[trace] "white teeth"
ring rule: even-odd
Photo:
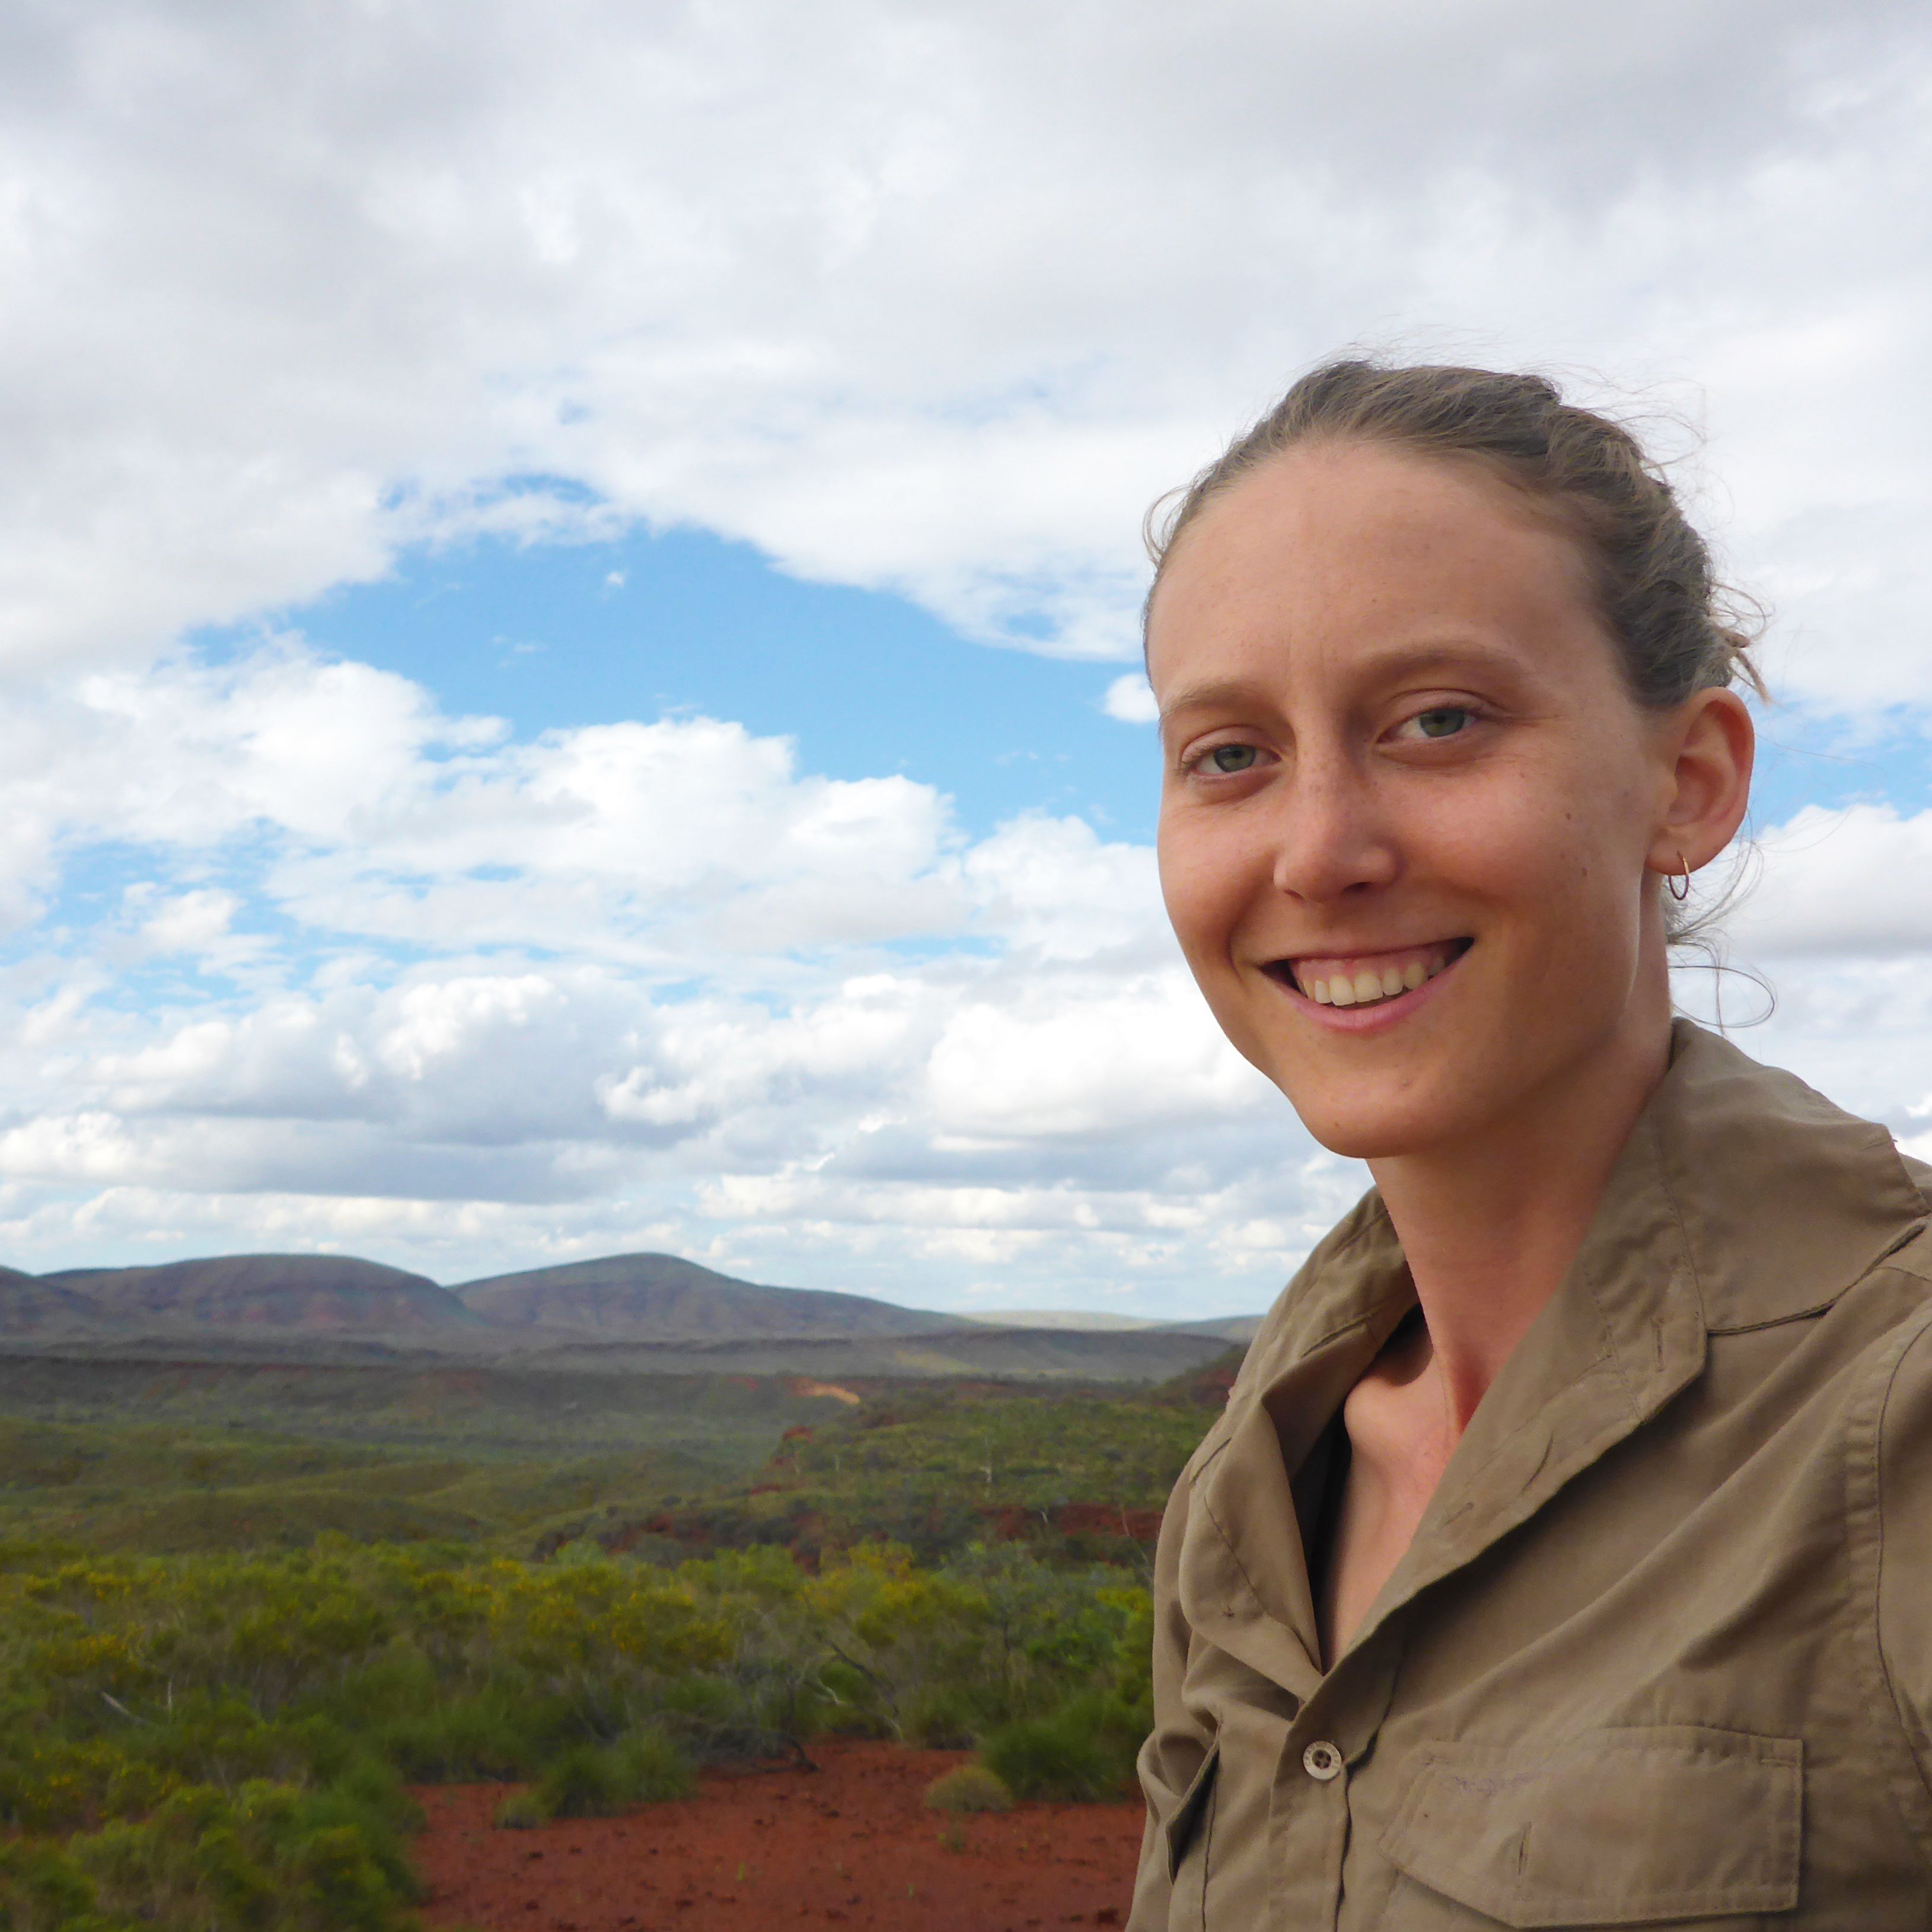
[[[1342,1007],[1381,1002],[1420,987],[1453,963],[1453,952],[1447,948],[1413,956],[1400,967],[1392,964],[1378,968],[1364,968],[1352,974],[1339,972],[1326,979],[1302,978],[1298,971],[1294,981],[1313,1003]]]

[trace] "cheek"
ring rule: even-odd
[[[1443,812],[1425,830],[1440,874],[1512,916],[1511,922],[1526,943],[1539,952],[1557,953],[1603,948],[1620,952],[1616,935],[1628,926],[1633,938],[1641,904],[1644,855],[1648,842],[1639,796],[1621,770],[1571,773],[1563,784],[1530,781],[1498,786],[1467,801],[1470,809]]]
[[[1185,953],[1198,968],[1225,955],[1226,942],[1247,901],[1244,866],[1223,838],[1216,837],[1183,812],[1163,814],[1157,833],[1156,849],[1161,889],[1168,916]]]
[[[1191,862],[1184,842],[1163,826],[1157,838],[1156,851],[1160,889],[1167,916],[1184,950],[1192,955],[1196,949],[1197,933],[1207,916],[1204,887],[1208,883],[1200,867]]]

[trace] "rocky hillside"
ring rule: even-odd
[[[307,1255],[230,1256],[140,1268],[67,1270],[39,1276],[0,1268],[0,1347],[13,1354],[157,1359],[326,1363],[421,1358],[527,1365],[554,1373],[805,1376],[837,1384],[852,1377],[979,1378],[1154,1382],[1198,1367],[1252,1330],[1252,1317],[1190,1324],[1076,1326],[1069,1317],[968,1320],[851,1294],[758,1286],[668,1255],[641,1252],[486,1278],[448,1288],[423,1276],[354,1257]]]
[[[272,1254],[221,1256],[144,1268],[68,1270],[35,1278],[9,1271],[0,1281],[0,1333],[66,1332],[295,1331],[319,1336],[346,1334],[427,1335],[474,1331],[482,1324],[456,1296],[425,1277],[354,1257]]]
[[[724,1275],[676,1256],[639,1252],[491,1277],[458,1285],[452,1292],[474,1314],[500,1328],[565,1330],[611,1340],[673,1342],[840,1336],[879,1337],[938,1333],[965,1325],[951,1317],[846,1293],[759,1286]]]

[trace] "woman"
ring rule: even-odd
[[[1932,1920],[1932,1268],[1925,1169],[1904,1162],[1888,1136],[1672,1013],[1667,970],[1675,905],[1742,823],[1752,763],[1745,642],[1719,610],[1706,550],[1630,436],[1532,376],[1342,362],[1312,374],[1188,491],[1159,547],[1146,634],[1163,737],[1161,877],[1175,931],[1217,1020],[1328,1148],[1366,1159],[1376,1188],[1311,1256],[1256,1338],[1228,1405],[1176,1487],[1157,1558],[1154,1731],[1141,1756],[1150,1814],[1131,1926],[1240,1929],[1652,1925],[1922,1928]]]

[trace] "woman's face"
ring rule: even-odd
[[[1190,525],[1169,557],[1149,614],[1149,673],[1160,704],[1165,771],[1159,847],[1166,906],[1194,974],[1228,1037],[1284,1090],[1316,1138],[1336,1151],[1369,1158],[1452,1146],[1583,1081],[1636,1040],[1660,1041],[1669,1014],[1664,938],[1653,882],[1646,880],[1675,789],[1669,724],[1634,702],[1590,598],[1578,549],[1478,469],[1367,445],[1328,444],[1294,449],[1243,480]]]

